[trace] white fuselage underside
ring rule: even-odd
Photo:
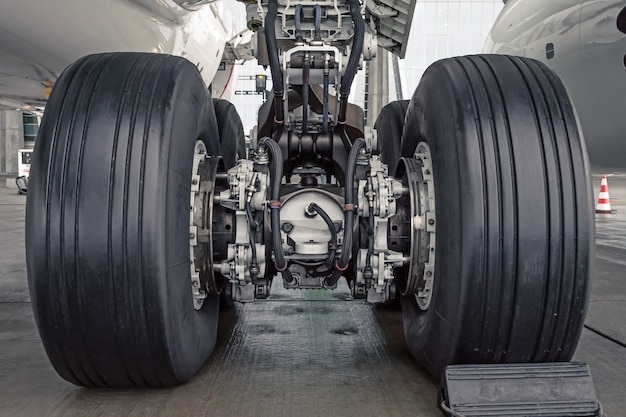
[[[227,5],[217,2],[203,6],[193,11],[183,9],[171,0],[6,0],[0,6],[0,108],[21,108],[26,109],[42,107],[49,93],[49,86],[54,83],[65,67],[82,56],[95,53],[128,51],[162,53],[182,56],[196,64],[206,84],[211,83],[218,69],[225,44],[232,32],[232,23]]]

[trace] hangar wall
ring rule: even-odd
[[[415,11],[410,34],[410,39],[405,59],[400,61],[400,66],[404,98],[410,98],[426,68],[435,61],[448,57],[480,53],[486,38],[493,24],[504,5],[503,0],[418,0]]]
[[[7,185],[13,185],[15,177],[18,171],[18,160],[17,155],[19,149],[24,147],[24,139],[23,116],[22,112],[18,110],[0,110],[0,176],[5,177],[11,177],[10,181],[7,179]]]

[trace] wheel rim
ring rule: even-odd
[[[190,266],[192,293],[195,309],[199,310],[208,294],[220,294],[227,280],[224,276],[215,270],[216,260],[221,261],[227,258],[228,244],[233,241],[233,232],[232,228],[233,218],[232,212],[223,208],[216,200],[216,196],[228,189],[228,182],[227,177],[224,173],[223,161],[221,157],[207,155],[206,146],[199,140],[195,148],[191,186],[190,209]]]
[[[404,172],[403,183],[409,189],[410,211],[408,218],[411,239],[410,250],[410,262],[405,287],[401,295],[414,295],[418,306],[422,310],[426,310],[430,307],[435,280],[436,238],[436,219],[433,169],[430,148],[426,142],[420,142],[417,147],[413,158],[402,158],[403,169],[399,172]]]
[[[197,201],[200,196],[200,188],[201,176],[199,171],[201,164],[205,161],[207,152],[203,141],[197,141],[194,150],[190,198],[190,229],[189,233],[190,245],[190,263],[191,289],[194,307],[197,311],[201,309],[207,296],[207,291],[201,285],[199,264],[200,258],[196,263],[198,251],[198,227],[196,221]]]

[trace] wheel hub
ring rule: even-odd
[[[409,201],[405,206],[410,211],[404,214],[404,224],[402,234],[410,236],[410,259],[404,287],[400,282],[398,287],[403,295],[415,295],[417,303],[420,309],[427,310],[430,306],[435,277],[436,218],[434,184],[431,153],[427,143],[421,142],[417,146],[414,158],[402,158],[397,174],[402,177],[403,185],[409,189],[408,197]]]
[[[203,142],[197,140],[194,152],[190,202],[190,266],[192,295],[195,309],[199,310],[208,294],[215,294],[220,293],[225,281],[221,275],[214,270],[214,257],[221,259],[226,257],[228,238],[232,232],[232,221],[220,206],[214,204],[214,197],[221,190],[227,188],[226,179],[219,176],[218,172],[222,166],[221,157],[213,157],[207,156],[206,148]]]

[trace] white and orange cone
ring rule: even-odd
[[[596,213],[607,214],[611,213],[610,201],[609,197],[607,177],[604,174],[602,177],[601,183],[598,200],[596,207]]]

